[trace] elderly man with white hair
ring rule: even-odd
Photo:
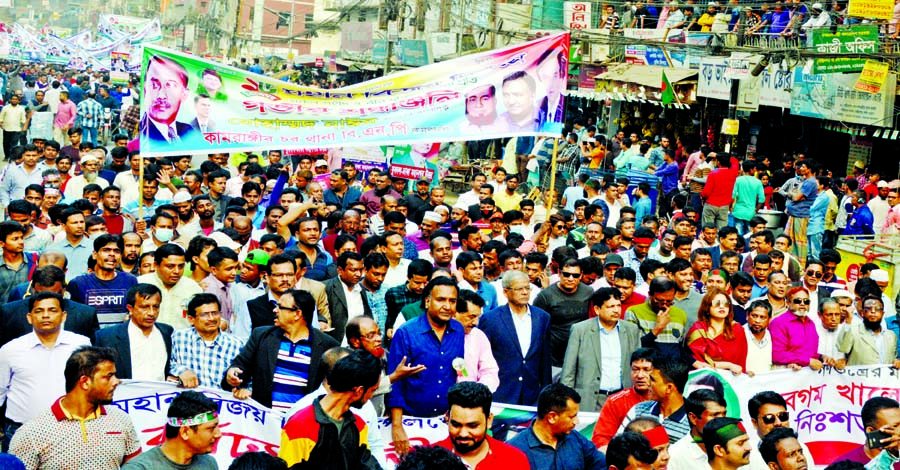
[[[109,182],[99,176],[99,172],[103,158],[103,154],[102,150],[93,150],[81,156],[81,162],[82,174],[71,178],[66,184],[64,195],[66,200],[71,201],[82,199],[84,187],[90,184],[97,184],[102,188],[109,186]]]

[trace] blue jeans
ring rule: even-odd
[[[817,259],[822,249],[823,237],[824,233],[820,233],[816,234],[808,234],[809,256]]]
[[[4,434],[0,443],[2,446],[2,452],[6,453],[8,451],[11,440],[17,431],[23,424],[13,422],[13,421],[6,419],[3,426]]]
[[[750,229],[749,225],[749,221],[736,218],[733,218],[734,227],[737,229],[740,236],[744,236]]]
[[[83,139],[84,142],[88,142],[96,146],[97,135],[98,131],[96,127],[82,127]]]

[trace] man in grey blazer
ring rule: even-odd
[[[633,323],[620,321],[622,315],[620,293],[616,288],[600,288],[591,297],[590,308],[594,317],[573,325],[564,360],[560,382],[575,389],[583,397],[579,407],[580,411],[599,412],[608,397],[622,389],[631,386],[630,365],[631,353],[641,347],[639,329]]]
[[[855,321],[849,325],[843,325],[838,337],[838,350],[847,355],[846,364],[851,366],[884,365],[900,366],[900,362],[897,358],[897,337],[893,331],[882,327],[882,321],[884,314],[884,305],[882,299],[878,297],[870,296],[863,299],[862,321]]]

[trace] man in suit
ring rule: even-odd
[[[0,306],[0,346],[4,345],[14,339],[33,331],[32,325],[27,321],[28,307],[28,297]],[[64,324],[62,329],[93,339],[99,328],[98,319],[94,308],[66,299],[64,307],[67,313]],[[47,291],[63,295],[65,291],[65,272],[57,266],[47,265],[36,269],[32,277],[32,286],[30,294],[35,294]]]
[[[801,281],[791,284],[792,287],[801,286],[806,288],[809,292],[811,303],[811,310],[819,311],[820,303],[823,299],[830,297],[830,291],[824,287],[819,285],[824,273],[824,263],[814,258],[808,260]]]
[[[270,258],[265,269],[265,280],[268,287],[266,293],[249,301],[247,305],[250,317],[251,325],[253,329],[264,326],[273,326],[275,319],[275,306],[283,294],[292,288],[295,282],[295,260],[289,256],[280,254]]]
[[[233,361],[222,382],[223,389],[233,391],[235,397],[243,400],[252,396],[260,404],[285,413],[299,399],[317,389],[321,382],[319,367],[323,353],[330,348],[339,346],[337,341],[320,331],[310,328],[315,310],[315,304],[311,295],[305,291],[289,289],[278,298],[276,312],[279,326],[270,326],[254,329],[248,341],[239,354]]]
[[[211,103],[210,96],[205,94],[200,94],[194,97],[194,102],[196,117],[192,120],[190,124],[194,130],[203,133],[215,131],[216,125],[214,121],[209,117],[211,109]]]
[[[334,339],[340,342],[344,340],[346,325],[349,319],[358,316],[373,317],[366,292],[360,284],[365,271],[363,258],[360,254],[353,252],[344,252],[337,258],[337,265],[338,277],[325,281],[325,292],[328,299],[331,317],[331,325],[332,329],[329,333]]]
[[[182,103],[188,95],[188,76],[184,67],[168,58],[155,55],[149,61],[145,80],[144,99],[147,105],[147,110],[140,122],[140,131],[142,136],[157,142],[177,143],[197,133],[190,124],[176,121]]]
[[[862,321],[855,321],[849,325],[844,325],[838,337],[838,350],[847,355],[846,364],[853,366],[876,365],[891,365],[896,368],[900,367],[900,362],[897,358],[897,337],[894,332],[881,326],[884,313],[884,304],[882,298],[870,296],[863,299],[861,313]]]
[[[295,288],[309,292],[315,300],[316,304],[316,316],[321,330],[326,332],[330,327],[330,308],[328,299],[325,290],[325,285],[321,282],[305,277],[305,273],[309,267],[309,260],[297,250],[294,259],[298,267],[296,275],[297,281]]]
[[[117,351],[116,366],[116,376],[121,379],[165,381],[169,374],[173,328],[167,324],[157,323],[162,299],[161,289],[151,284],[139,283],[130,288],[126,295],[126,305],[130,318],[128,322],[98,331],[96,335],[95,345],[99,347],[108,347]]]
[[[621,321],[621,304],[619,291],[614,288],[599,288],[591,297],[590,307],[595,317],[578,323],[573,326],[566,352],[560,382],[575,389],[583,398],[579,407],[581,411],[599,412],[609,396],[623,389],[631,386],[630,359],[632,352],[641,347],[639,329],[633,323]]]
[[[534,406],[543,387],[551,383],[551,362],[549,336],[550,315],[543,310],[529,305],[530,287],[528,276],[520,271],[508,271],[503,276],[502,285],[509,304],[497,308],[485,315],[479,322],[479,327],[489,339],[494,356],[500,368],[500,384],[494,395],[497,402],[530,406]]]

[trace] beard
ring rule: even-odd
[[[96,182],[99,173],[97,172],[88,172],[86,170],[83,174],[85,181],[89,183],[93,183]]]
[[[131,265],[132,264],[136,264],[139,258],[139,254],[130,254],[122,257],[122,261],[127,264]]]
[[[463,454],[467,454],[472,452],[482,445],[484,441],[485,437],[480,438],[482,439],[473,439],[471,444],[458,444],[458,438],[451,438],[452,443],[454,448],[458,453]]]
[[[866,330],[870,331],[877,332],[881,330],[881,321],[871,321],[864,319],[863,320],[863,324],[866,329]]]

